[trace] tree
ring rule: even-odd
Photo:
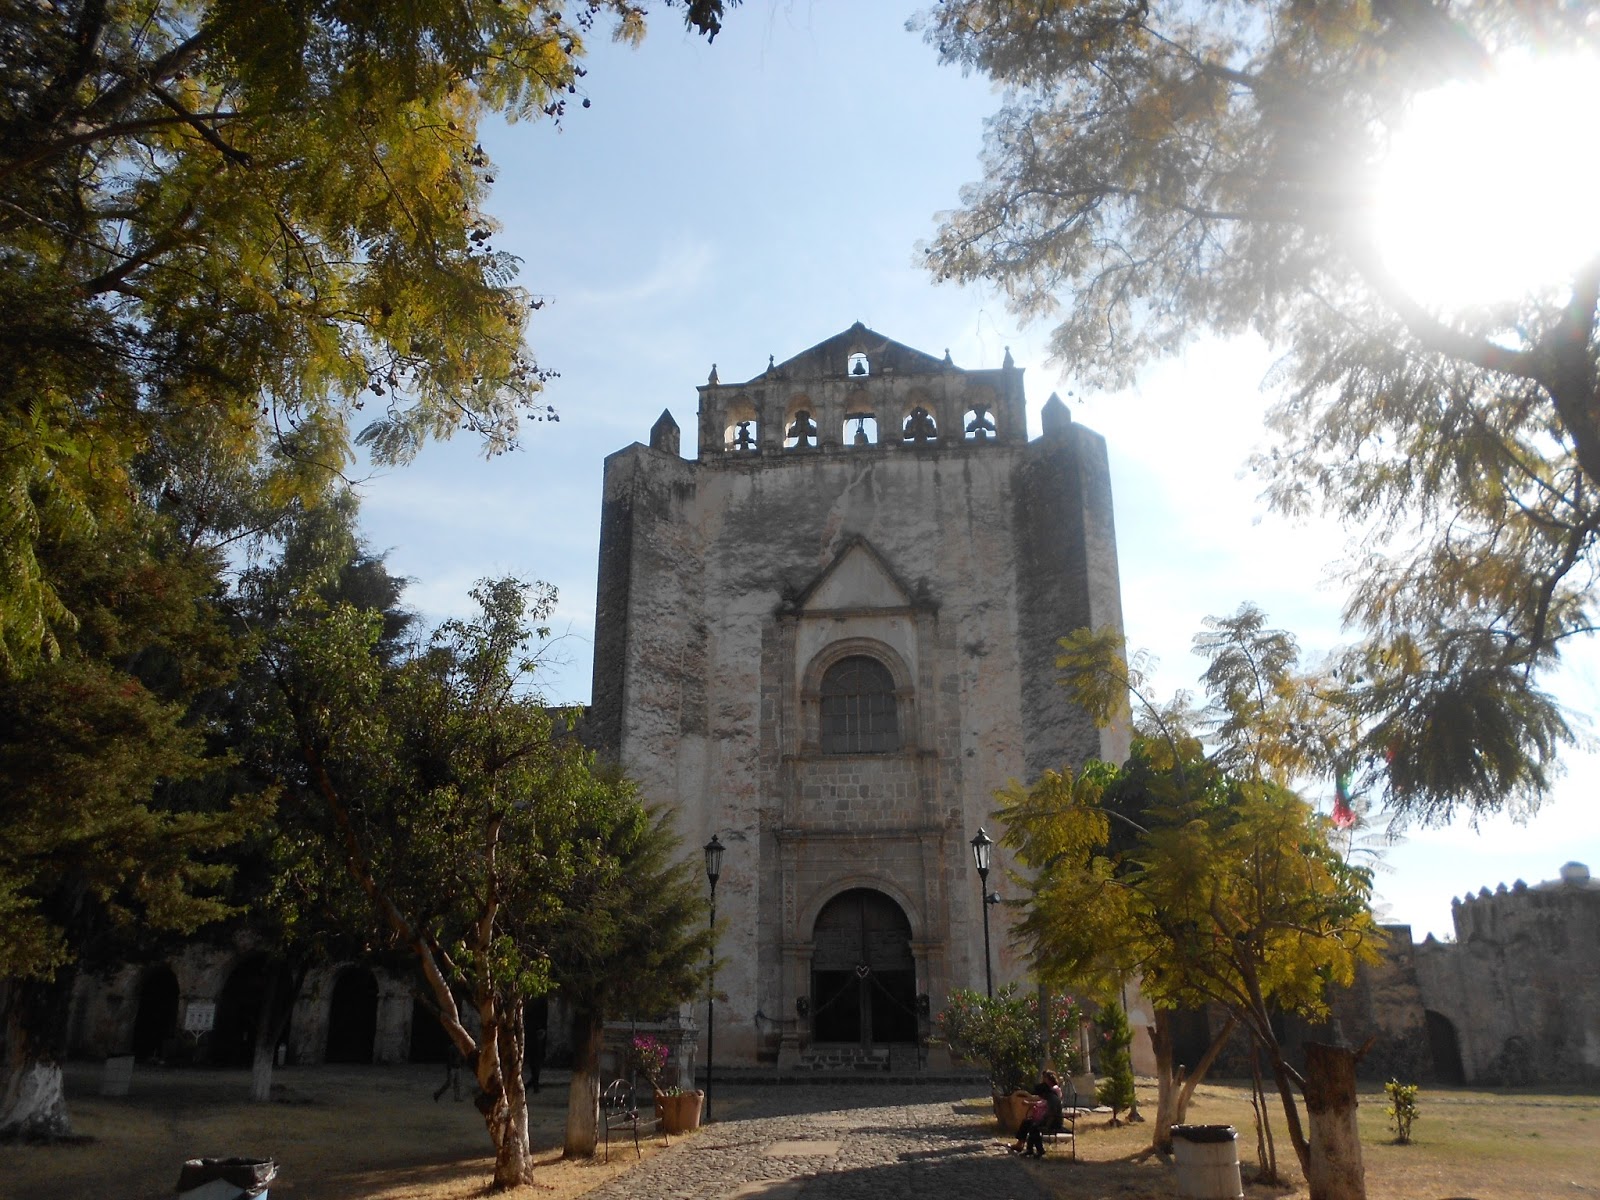
[[[699,905],[665,828],[641,809],[626,782],[604,772],[529,687],[539,626],[554,604],[553,590],[500,579],[474,588],[478,617],[444,622],[428,642],[389,660],[379,651],[382,614],[309,596],[274,631],[268,648],[276,695],[264,701],[256,722],[280,742],[284,809],[366,896],[371,934],[414,955],[450,1040],[475,1070],[480,1108],[496,1152],[494,1183],[503,1189],[531,1181],[524,1073],[523,1005],[560,983],[581,1012],[602,1013],[607,1003],[670,1004],[694,987],[705,941],[683,929]],[[469,1030],[456,992],[468,997],[477,1019]]]
[[[1361,637],[1340,666],[1350,762],[1399,814],[1430,820],[1535,806],[1546,791],[1560,746],[1573,738],[1559,707],[1538,683],[1567,640],[1593,629],[1600,515],[1600,260],[1575,263],[1565,286],[1453,313],[1409,296],[1378,254],[1370,215],[1374,169],[1416,94],[1447,81],[1481,77],[1508,47],[1600,48],[1600,25],[1587,5],[1336,0],[1224,0],[1198,8],[1181,0],[950,0],[919,20],[944,62],[986,74],[1006,91],[986,136],[984,181],[969,187],[927,251],[938,278],[994,283],[1024,317],[1054,319],[1053,351],[1093,384],[1114,385],[1200,334],[1262,333],[1280,352],[1280,397],[1269,419],[1278,444],[1256,460],[1274,504],[1291,515],[1318,509],[1363,526],[1369,553],[1351,567],[1346,619]],[[1508,169],[1485,154],[1483,171]]]
[[[96,525],[51,528],[39,544],[52,565],[58,593],[81,616],[71,627],[62,627],[53,659],[0,664],[0,921],[0,1015],[4,1021],[5,1060],[0,1066],[0,1136],[56,1136],[70,1132],[59,1067],[66,1049],[68,1002],[77,971],[105,962],[140,934],[155,931],[189,932],[229,911],[220,890],[229,870],[216,853],[262,819],[271,797],[262,789],[220,787],[231,761],[199,699],[229,682],[240,651],[221,610],[217,558],[174,539],[172,524],[141,505],[105,499]]]
[[[242,934],[265,958],[263,974],[272,984],[261,989],[255,1023],[251,1100],[269,1102],[275,1054],[309,972],[314,967],[374,954],[377,946],[366,901],[342,863],[333,860],[313,827],[300,820],[302,805],[293,803],[265,819],[224,856],[234,869],[226,895],[236,914],[202,935],[228,943]],[[379,621],[375,651],[381,664],[392,666],[400,659],[415,616],[400,606],[406,581],[390,574],[382,557],[369,553],[357,533],[358,505],[353,491],[342,488],[311,509],[295,508],[270,523],[277,554],[241,572],[234,599],[236,617],[257,647],[271,644],[282,625],[296,621],[300,602],[310,595],[323,605],[346,605]],[[217,714],[221,732],[235,756],[245,787],[277,789],[279,780],[296,778],[301,760],[297,750],[256,721],[275,693],[271,656],[252,653]]]
[[[714,937],[701,915],[705,903],[697,862],[684,858],[669,813],[652,813],[639,803],[630,782],[592,765],[620,804],[604,810],[592,809],[579,815],[581,841],[594,849],[583,870],[575,872],[559,912],[549,921],[548,940],[553,983],[572,1011],[575,1042],[563,1157],[592,1157],[598,1134],[600,1084],[599,1063],[605,1020],[627,1014],[655,1017],[699,993],[704,986]]]
[[[50,651],[54,624],[70,615],[36,552],[42,530],[57,521],[98,519],[84,488],[90,475],[115,482],[173,420],[191,420],[218,451],[271,469],[282,493],[315,494],[350,458],[348,423],[369,402],[380,414],[361,434],[379,461],[405,461],[424,441],[466,426],[495,454],[514,444],[519,418],[549,415],[536,401],[545,374],[522,344],[530,312],[543,303],[514,285],[515,261],[493,248],[494,225],[483,208],[494,175],[476,134],[483,115],[559,118],[581,87],[585,41],[605,15],[623,40],[641,38],[646,5],[635,0],[487,0],[278,5],[221,0],[9,0],[0,35],[0,382],[0,660]],[[709,38],[719,29],[724,0],[663,0]]]
[[[1101,1047],[1100,1066],[1101,1080],[1096,1090],[1095,1098],[1098,1104],[1108,1106],[1112,1112],[1111,1124],[1119,1124],[1117,1113],[1134,1108],[1136,1101],[1135,1085],[1130,1050],[1133,1039],[1127,1016],[1120,1003],[1114,1000],[1104,1005],[1096,1018]]]
[[[1376,961],[1381,934],[1370,912],[1371,871],[1347,862],[1330,844],[1328,825],[1286,782],[1326,758],[1326,721],[1315,696],[1316,677],[1299,673],[1297,649],[1289,635],[1268,628],[1260,612],[1246,605],[1232,618],[1211,619],[1196,645],[1207,658],[1207,706],[1196,712],[1183,697],[1163,707],[1146,696],[1142,673],[1125,662],[1120,633],[1081,630],[1062,640],[1063,681],[1097,721],[1123,717],[1130,691],[1143,708],[1130,759],[1119,769],[1092,763],[1079,775],[1048,773],[1029,787],[1015,786],[1000,794],[1006,841],[1032,875],[1018,880],[1031,891],[1031,903],[1018,929],[1046,981],[1104,987],[1120,973],[1137,973],[1156,1010],[1159,1098],[1152,1145],[1164,1149],[1187,1096],[1231,1029],[1225,1030],[1181,1090],[1171,1068],[1170,1011],[1215,1002],[1244,1028],[1270,1064],[1295,1150],[1308,1173],[1317,1145],[1353,1126],[1354,1108],[1311,1107],[1311,1137],[1303,1130],[1294,1092],[1322,1086],[1289,1064],[1272,1024],[1275,1011],[1324,1015],[1328,986],[1350,983],[1358,963]],[[1353,1194],[1313,1187],[1318,1199]],[[1209,755],[1196,730],[1214,740]]]

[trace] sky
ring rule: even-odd
[[[1022,327],[994,294],[932,282],[918,248],[981,170],[982,126],[1000,100],[984,81],[938,65],[936,51],[905,26],[915,7],[902,0],[745,0],[712,45],[684,33],[674,12],[662,12],[637,50],[594,38],[581,95],[562,121],[488,126],[483,141],[497,167],[489,210],[503,228],[494,243],[522,259],[521,285],[548,302],[531,320],[528,342],[541,364],[560,373],[546,391],[560,421],[527,426],[522,450],[487,461],[470,435],[427,447],[411,466],[362,477],[362,531],[395,572],[412,580],[406,601],[429,621],[471,610],[467,591],[477,579],[509,575],[552,582],[560,592],[543,689],[553,702],[588,702],[603,458],[647,435],[663,408],[672,411],[693,454],[697,393],[715,363],[723,381],[745,379],[859,321],[881,333],[969,368],[997,368],[1007,348],[1025,372],[1033,436],[1046,398],[1058,391],[1078,419],[1108,439],[1128,642],[1159,657],[1158,690],[1194,689],[1201,663],[1189,649],[1205,618],[1255,602],[1314,659],[1341,642],[1336,563],[1351,550],[1347,533],[1327,524],[1292,524],[1268,510],[1245,460],[1261,442],[1270,348],[1252,340],[1195,342],[1181,356],[1149,365],[1130,391],[1087,394],[1047,352],[1048,323]],[[1415,938],[1451,936],[1450,899],[1486,886],[1553,879],[1569,859],[1600,867],[1600,754],[1568,753],[1566,773],[1536,817],[1411,831],[1377,857],[1380,917],[1412,925]],[[1586,645],[1571,654],[1556,691],[1584,719],[1600,709],[1600,653]]]

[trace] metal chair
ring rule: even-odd
[[[605,1088],[601,1098],[601,1120],[604,1131],[607,1163],[609,1162],[610,1134],[613,1129],[628,1128],[632,1130],[636,1151],[636,1157],[642,1158],[639,1137],[640,1116],[638,1111],[633,1084],[628,1080],[616,1079]]]

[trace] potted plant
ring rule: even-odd
[[[665,1042],[648,1034],[634,1036],[630,1048],[630,1057],[637,1072],[649,1081],[654,1097],[656,1114],[664,1132],[670,1134],[683,1133],[699,1127],[705,1093],[697,1090],[687,1092],[676,1086],[663,1087],[661,1080],[671,1051]]]
[[[938,1029],[954,1055],[987,1066],[996,1117],[1003,1131],[1014,1134],[1033,1098],[1031,1089],[1043,1060],[1037,995],[1020,995],[1017,986],[1011,983],[991,998],[964,988],[951,993],[938,1019]],[[1051,1060],[1069,1073],[1074,1069],[1079,1056],[1075,1038],[1081,1008],[1070,996],[1054,997],[1051,1006]]]
[[[687,1132],[699,1128],[705,1092],[699,1090],[687,1091],[677,1087],[671,1087],[663,1091],[657,1091],[655,1100],[657,1116],[665,1133],[676,1134]]]

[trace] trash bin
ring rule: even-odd
[[[268,1200],[268,1187],[278,1171],[275,1161],[269,1158],[231,1157],[190,1159],[184,1163],[175,1189],[181,1200],[239,1200],[246,1197],[252,1200]]]
[[[1243,1194],[1236,1141],[1238,1132],[1231,1125],[1174,1125],[1171,1130],[1176,1160],[1180,1196],[1193,1200],[1238,1200]]]

